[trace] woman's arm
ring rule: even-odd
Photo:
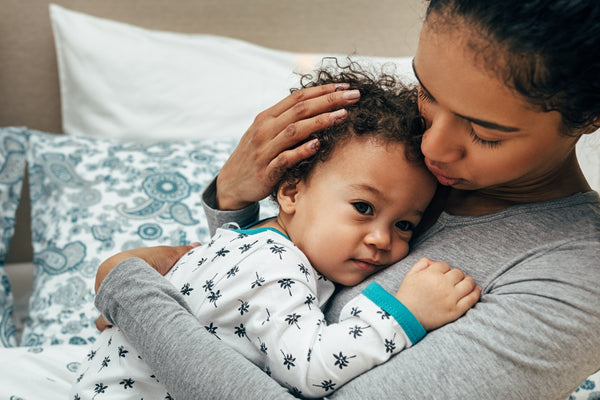
[[[208,333],[191,313],[185,301],[176,288],[141,258],[128,258],[116,265],[108,274],[100,286],[96,299],[96,305],[109,321],[116,324],[132,341],[171,394],[178,399],[233,399],[238,398],[262,400],[267,399],[294,399],[287,391],[257,367],[231,348]]]
[[[202,203],[205,213],[211,236],[215,234],[215,231],[226,223],[231,222],[235,222],[241,227],[249,226],[251,224],[258,221],[259,217],[259,203],[255,202],[248,206],[239,210],[228,210],[224,211],[218,209],[218,204],[216,199],[217,187],[216,189],[217,179],[215,178],[207,187],[202,194]]]

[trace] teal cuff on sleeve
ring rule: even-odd
[[[416,318],[401,302],[375,282],[371,282],[361,293],[386,312],[394,317],[394,318],[403,329],[413,345],[423,338],[426,334],[426,331]]]

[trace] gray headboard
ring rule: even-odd
[[[409,56],[414,55],[425,7],[424,0],[312,0],[305,1],[285,0],[56,0],[52,2],[67,8],[148,28],[188,33],[208,33],[241,39],[272,48],[299,52],[334,53],[382,56]],[[61,133],[60,103],[57,68],[47,0],[4,0],[0,9],[0,48],[2,52],[0,59],[0,126],[22,126],[50,132]],[[23,201],[17,215],[17,227],[8,256],[8,262],[31,260],[28,201]],[[28,193],[24,193],[23,199],[28,199]]]

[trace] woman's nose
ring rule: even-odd
[[[465,151],[463,140],[464,140],[465,121],[456,116],[449,113],[437,112],[432,118],[428,128],[425,132],[422,140],[421,149],[426,158],[431,161],[441,163],[448,163],[457,161],[464,157]]]

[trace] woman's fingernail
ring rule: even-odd
[[[335,89],[336,91],[341,90],[345,90],[349,88],[350,86],[350,84],[348,83],[338,83],[337,85],[336,83]]]
[[[340,109],[330,113],[330,118],[336,122],[345,118],[347,113],[348,112],[344,109]]]
[[[315,139],[311,140],[309,144],[309,149],[312,151],[317,151],[319,147],[320,142],[319,141],[316,137]]]
[[[344,91],[343,95],[344,99],[350,100],[354,100],[355,99],[360,98],[360,94],[359,90],[347,90],[349,91]]]

